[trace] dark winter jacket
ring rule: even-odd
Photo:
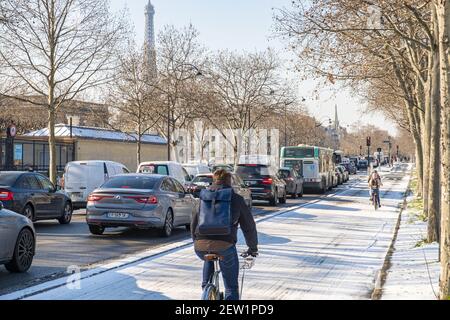
[[[232,226],[231,234],[226,236],[202,236],[198,234],[198,212],[193,217],[191,225],[191,234],[194,241],[201,240],[216,240],[219,242],[227,242],[231,244],[237,244],[237,234],[238,226],[239,224],[243,232],[247,246],[253,251],[257,251],[258,242],[256,226],[255,222],[250,210],[242,196],[238,195],[233,190],[231,201],[231,212],[233,225]],[[217,185],[213,185],[208,189],[213,190],[217,190],[221,188],[228,188]]]

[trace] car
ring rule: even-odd
[[[343,181],[342,179],[343,183],[344,183],[349,181],[349,174],[345,167],[341,165],[338,165],[337,168],[341,172],[343,176]]]
[[[233,172],[234,170],[233,166],[225,164],[218,164],[220,165],[216,165],[212,166],[211,170],[213,173],[218,170],[221,169],[223,169],[230,172]]]
[[[359,158],[357,157],[350,157],[349,160],[350,158],[350,163],[351,161],[356,168],[359,160]]]
[[[122,164],[116,162],[99,160],[91,160],[89,161],[76,161],[67,163],[64,171],[63,182],[63,186],[64,190],[71,199],[74,208],[84,208],[86,205],[87,198],[90,193],[104,183],[109,178],[119,174],[130,173],[129,169]]]
[[[367,169],[369,165],[367,160],[365,159],[360,159],[357,166],[358,170],[367,170]]]
[[[335,168],[334,175],[332,177],[332,187],[335,188],[339,186],[340,178],[340,171]]]
[[[60,224],[70,224],[72,217],[73,209],[71,200],[63,191],[59,191],[50,181],[47,177],[39,173],[33,172],[0,172],[0,199],[3,203],[5,208],[25,216],[34,222],[40,220],[49,220],[54,219],[58,220]]]
[[[192,182],[190,186],[187,187],[187,191],[192,194],[195,198],[199,198],[201,190],[208,188],[213,182],[213,173],[206,174],[202,174],[196,176]],[[251,209],[252,207],[252,198],[251,191],[249,188],[242,180],[238,175],[232,173],[232,187],[235,192],[243,197],[247,205]]]
[[[175,179],[179,182],[184,186],[187,186],[192,180],[192,178],[183,165],[177,162],[171,161],[153,161],[149,162],[143,162],[138,166],[137,173],[152,174],[156,174],[169,176]]]
[[[342,171],[337,167],[335,169],[335,177],[337,184],[338,185],[342,185],[344,182],[344,175]]]
[[[371,166],[374,168],[378,167],[379,166],[378,159],[376,159],[376,158],[372,156],[364,158],[368,161],[368,167]]]
[[[184,226],[189,230],[193,213],[198,212],[199,206],[198,201],[191,194],[187,193],[182,185],[177,179],[165,175],[151,174],[129,174],[115,176],[106,182],[99,188],[93,191],[89,196],[86,211],[86,221],[92,234],[97,235],[102,235],[106,228],[128,227],[142,229],[158,229],[163,237],[170,237],[174,228]]]
[[[183,164],[184,169],[186,170],[189,175],[191,179],[191,182],[197,175],[202,174],[206,174],[211,173],[211,171],[209,167],[207,165],[203,164]]]
[[[263,200],[268,201],[270,205],[275,206],[279,203],[283,204],[286,203],[287,195],[286,183],[277,177],[275,170],[269,165],[259,164],[240,164],[236,166],[235,172],[249,187],[252,193],[253,200]]]
[[[22,273],[28,271],[32,264],[35,253],[36,241],[36,233],[32,221],[27,218],[12,211],[5,209],[3,203],[0,201],[0,265],[3,264],[8,271],[15,273]]]
[[[357,172],[357,170],[353,163],[354,162],[347,162],[349,163],[345,163],[341,164],[346,170],[348,173],[352,175],[352,174],[356,174]]]
[[[285,181],[287,190],[287,193],[290,194],[293,199],[297,198],[297,196],[302,197],[304,192],[303,187],[303,177],[299,174],[298,174],[296,170],[288,168],[282,168],[278,170],[278,174],[277,174],[279,178]]]

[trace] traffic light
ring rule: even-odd
[[[367,137],[367,142],[366,142],[368,147],[372,146],[371,145],[371,137]]]

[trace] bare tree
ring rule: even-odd
[[[441,87],[440,93],[443,110],[442,139],[441,151],[442,157],[442,193],[441,216],[441,247],[440,253],[441,265],[440,288],[440,298],[444,300],[450,299],[450,79],[449,75],[450,69],[450,50],[448,40],[450,36],[450,0],[438,1],[432,1],[436,7],[436,12],[439,31],[439,35],[438,39],[439,45],[440,65]]]
[[[168,158],[172,159],[172,155],[176,155],[174,159],[178,161],[178,154],[174,151],[178,143],[178,138],[175,134],[175,129],[183,128],[201,115],[201,111],[196,104],[192,96],[196,89],[198,79],[206,61],[205,52],[205,48],[199,43],[197,30],[191,25],[178,30],[173,26],[165,26],[158,36],[157,50],[158,54],[157,59],[157,80],[153,79],[149,80],[159,93],[160,98],[152,110],[153,115],[162,120],[155,123],[155,128],[159,134],[168,140]]]
[[[12,90],[6,93],[8,97],[31,103],[36,103],[34,99],[28,99],[30,95],[45,97],[45,103],[39,103],[48,109],[48,118],[50,159],[49,168],[51,182],[56,183],[55,115],[57,111],[65,102],[73,99],[81,93],[99,86],[110,81],[110,73],[114,65],[113,61],[120,47],[120,42],[127,28],[120,18],[115,17],[108,9],[109,0],[4,0],[6,9],[11,12],[12,18],[0,27],[0,57],[3,69],[0,75],[0,81],[12,84]]]
[[[277,17],[280,35],[288,38],[291,46],[301,58],[300,63],[303,70],[314,76],[324,77],[333,83],[338,80],[353,89],[358,93],[371,90],[373,83],[394,77],[395,82],[391,82],[403,98],[403,107],[400,113],[407,115],[409,126],[417,147],[417,157],[420,183],[423,187],[424,212],[429,216],[428,240],[433,241],[438,238],[439,198],[440,198],[439,179],[440,164],[439,159],[440,124],[439,117],[440,106],[439,95],[439,67],[434,9],[430,1],[383,1],[367,2],[351,0],[332,0],[303,4],[299,1],[294,1],[294,10],[281,10]],[[368,23],[373,9],[379,12],[378,19],[375,23]]]
[[[114,129],[128,133],[130,138],[136,141],[136,156],[137,166],[141,161],[141,149],[143,136],[155,128],[156,124],[161,121],[161,116],[153,111],[158,104],[160,97],[159,93],[155,87],[151,85],[154,80],[151,68],[146,61],[146,55],[145,50],[136,51],[133,45],[128,49],[126,54],[120,56],[120,64],[115,73],[114,79],[108,88],[108,93],[107,104],[111,106],[115,113],[115,115],[108,125]]]
[[[212,126],[219,131],[224,138],[232,145],[233,149],[235,162],[239,160],[240,142],[245,135],[250,136],[252,131],[264,117],[283,107],[286,100],[293,97],[288,85],[282,83],[277,73],[279,65],[274,53],[270,51],[255,53],[245,53],[239,54],[226,51],[222,51],[215,56],[206,73],[207,86],[210,91],[209,110],[204,115]],[[225,132],[229,130],[233,133],[233,137],[228,137]]]

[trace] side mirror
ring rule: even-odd
[[[56,192],[57,191],[57,187],[51,186],[49,186],[48,189],[49,192],[52,193]]]
[[[0,200],[0,210],[3,210],[4,208],[4,206],[2,202]]]

